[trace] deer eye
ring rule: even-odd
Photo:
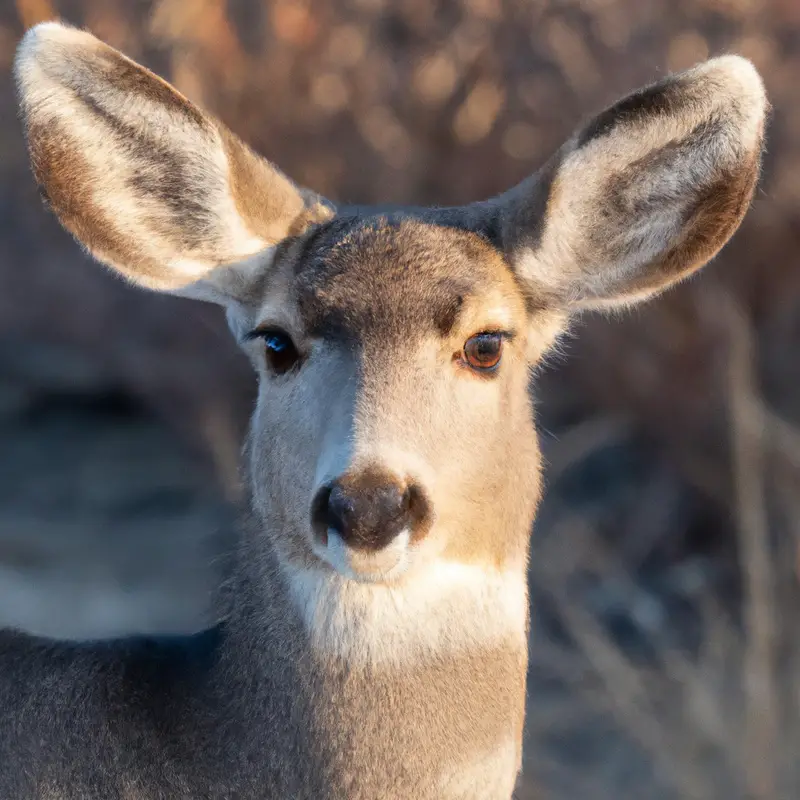
[[[497,368],[501,360],[504,336],[500,333],[484,332],[470,337],[466,342],[463,349],[463,357],[466,364],[475,371],[482,372],[492,372]]]
[[[273,329],[274,330],[259,331],[258,335],[264,342],[267,364],[274,373],[279,375],[284,374],[297,365],[301,357],[291,337],[284,331]]]

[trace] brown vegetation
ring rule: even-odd
[[[93,382],[135,395],[171,422],[213,462],[224,485],[234,491],[236,454],[250,399],[251,380],[215,309],[133,292],[86,260],[39,205],[24,155],[8,68],[22,27],[60,14],[164,73],[297,180],[336,200],[454,204],[492,195],[531,173],[581,119],[633,87],[719,52],[734,51],[750,57],[763,73],[773,107],[763,181],[752,210],[733,242],[702,276],[632,316],[613,320],[587,318],[538,384],[551,492],[534,545],[533,587],[547,613],[535,631],[529,746],[530,775],[557,797],[787,798],[800,792],[795,750],[800,744],[795,560],[800,410],[800,272],[797,268],[800,204],[800,5],[794,0],[341,0],[17,0],[0,2],[0,147],[0,208],[4,209],[0,271],[0,340],[51,344],[85,365]],[[606,486],[599,503],[574,502],[576,469],[591,492]],[[617,635],[607,610],[619,603],[629,633]],[[575,739],[586,728],[607,747]]]

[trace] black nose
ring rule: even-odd
[[[389,544],[402,530],[407,529],[412,536],[419,530],[428,514],[428,504],[421,489],[413,483],[405,487],[393,477],[378,470],[369,470],[350,475],[346,475],[320,490],[314,501],[312,512],[312,522],[316,535],[325,542],[329,531],[336,532],[349,547],[371,550],[378,550]]]

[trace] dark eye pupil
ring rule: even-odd
[[[263,336],[265,345],[267,362],[272,371],[278,374],[282,374],[287,372],[296,365],[300,357],[298,352],[292,340],[287,334],[279,332],[273,332]]]
[[[477,338],[476,350],[479,357],[486,358],[491,358],[496,354],[499,348],[499,340],[491,336],[481,336]]]

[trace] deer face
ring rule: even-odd
[[[286,248],[262,278],[261,302],[233,322],[260,376],[260,392],[248,451],[254,506],[280,535],[287,556],[306,566],[318,559],[347,576],[363,580],[394,580],[428,559],[441,556],[458,561],[498,563],[524,559],[526,537],[538,491],[538,458],[528,391],[528,366],[543,348],[547,315],[531,315],[513,274],[498,251],[478,234],[418,219],[379,217],[336,218]]]
[[[703,266],[735,232],[748,206],[758,174],[766,104],[762,83],[750,63],[737,57],[718,58],[625,98],[578,131],[540,171],[498,198],[460,208],[358,214],[336,209],[291,181],[160,79],[86,33],[51,23],[30,30],[19,49],[16,70],[34,172],[57,216],[93,255],[141,286],[223,304],[234,334],[251,358],[261,385],[246,456],[254,508],[284,561],[366,582],[399,582],[433,559],[503,568],[525,562],[528,534],[539,492],[539,458],[528,391],[529,372],[576,311],[629,304],[653,295]]]

